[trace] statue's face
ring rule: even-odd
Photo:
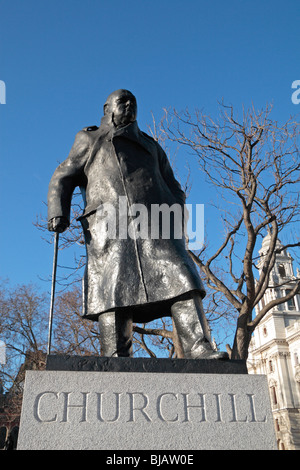
[[[109,110],[112,114],[113,121],[117,127],[124,126],[130,123],[135,121],[137,116],[137,105],[135,97],[130,93],[125,90],[121,90],[111,94],[107,102]]]

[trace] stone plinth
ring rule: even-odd
[[[182,373],[239,374],[247,374],[247,370],[246,361],[240,360],[203,360],[156,358],[138,358],[86,356],[56,355],[49,355],[47,358],[46,369],[60,371],[88,371],[111,372],[129,372]]]
[[[272,450],[276,448],[273,421],[265,376],[242,373],[150,372],[124,372],[108,371],[107,368],[128,362],[116,360],[106,362],[106,371],[82,370],[82,366],[76,365],[77,370],[51,370],[51,359],[48,363],[46,371],[27,371],[26,378],[19,436],[18,449],[111,450],[206,450],[229,449]],[[183,367],[184,361],[170,369]],[[96,361],[99,367],[104,361]],[[143,362],[137,360],[139,368]]]

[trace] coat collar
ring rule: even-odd
[[[101,124],[98,130],[98,139],[112,140],[117,137],[121,137],[126,138],[133,141],[137,143],[151,153],[153,151],[154,143],[153,139],[139,129],[138,125],[136,121],[125,126],[120,128],[115,128],[113,124],[110,116],[104,116],[101,121]]]

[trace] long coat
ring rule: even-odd
[[[83,282],[83,316],[97,321],[99,314],[111,310],[129,307],[134,314],[134,322],[146,322],[159,317],[170,315],[171,302],[192,291],[199,291],[204,298],[205,292],[194,264],[186,250],[184,232],[178,239],[178,219],[174,216],[170,224],[171,229],[170,236],[164,237],[163,219],[156,225],[151,227],[151,208],[166,205],[183,208],[186,196],[175,178],[167,157],[160,145],[153,139],[139,130],[136,121],[119,130],[114,129],[105,116],[100,127],[86,128],[78,133],[68,158],[57,168],[49,184],[48,201],[48,219],[63,216],[69,218],[72,195],[76,185],[81,188],[85,205],[84,212],[80,218],[85,238],[87,256],[86,267]],[[146,211],[146,219],[140,219],[140,226],[133,216],[144,212],[132,213],[133,204],[142,204]],[[108,231],[108,219],[116,223],[116,230]],[[139,231],[142,226],[150,230],[147,238]],[[131,232],[124,235],[124,227],[130,227]],[[151,232],[151,228],[155,230],[155,235]]]

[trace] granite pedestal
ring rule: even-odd
[[[18,445],[18,449],[111,450],[260,450],[272,450],[276,448],[274,428],[267,386],[266,377],[261,375],[248,375],[244,361],[210,361],[178,359],[141,359],[58,356],[49,356],[46,371],[27,371],[26,376]]]

